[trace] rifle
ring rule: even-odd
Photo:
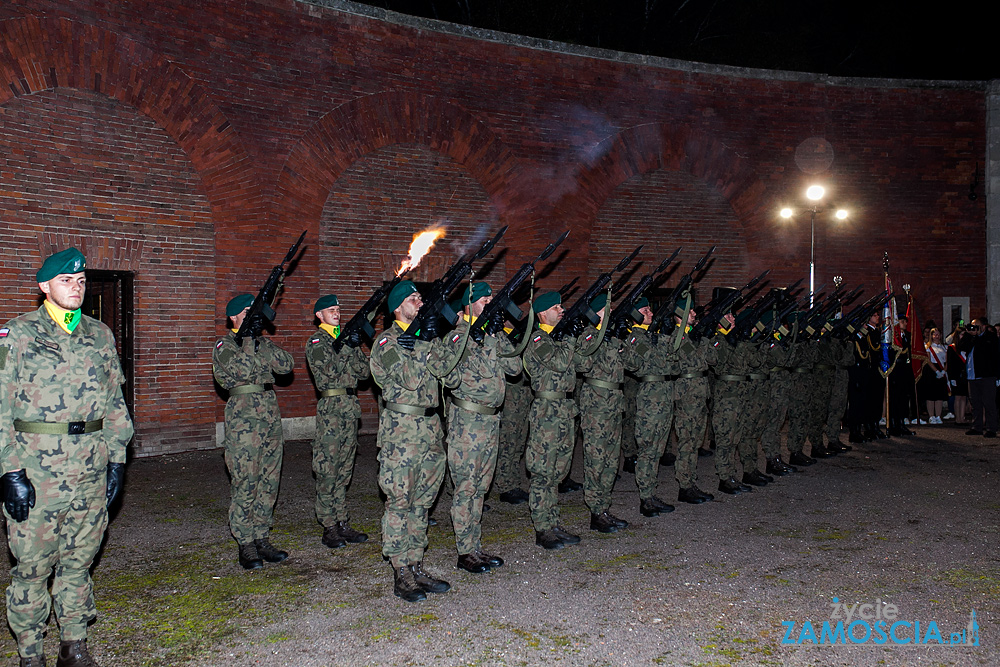
[[[590,308],[590,302],[608,286],[614,273],[621,272],[636,256],[643,246],[639,245],[630,255],[625,257],[611,270],[600,275],[595,281],[571,307],[565,311],[563,318],[558,322],[550,335],[556,341],[562,340],[576,325],[577,321],[584,316],[593,326],[600,322],[598,315]]]
[[[437,336],[437,318],[444,317],[452,326],[458,322],[458,315],[447,302],[448,297],[472,270],[472,263],[484,257],[504,235],[509,226],[504,226],[473,255],[461,258],[449,268],[445,275],[435,281],[423,299],[423,304],[407,331],[415,331],[415,336],[425,341]]]
[[[845,316],[834,326],[833,333],[835,335],[855,334],[870,318],[873,313],[881,309],[887,301],[894,296],[883,290],[882,292],[874,296],[866,302],[855,307],[850,313]]]
[[[657,279],[662,272],[671,264],[681,251],[680,247],[670,256],[665,259],[655,270],[644,276],[632,289],[625,298],[621,300],[610,315],[608,332],[620,332],[625,326],[626,317],[630,317],[635,323],[642,323],[642,316],[634,308],[636,303],[644,293]]]
[[[719,322],[726,313],[730,312],[733,306],[741,297],[743,293],[755,287],[771,270],[767,269],[747,283],[744,287],[731,292],[722,297],[708,308],[691,330],[690,338],[695,341],[714,332]]]
[[[649,332],[655,332],[662,333],[661,329],[664,328],[664,320],[675,311],[678,298],[688,291],[693,281],[693,277],[704,267],[715,250],[717,246],[713,245],[699,261],[695,265],[693,269],[687,274],[681,278],[678,284],[669,296],[667,300],[662,303],[655,313],[649,328]]]
[[[356,332],[362,334],[370,340],[374,338],[375,332],[370,322],[374,319],[377,310],[388,295],[411,269],[407,268],[389,282],[378,288],[374,292],[353,317],[341,329],[340,336],[333,341],[334,350],[339,353],[347,339]]]
[[[776,320],[775,313],[771,313],[772,317],[765,323],[764,318],[767,313],[782,306],[782,302],[794,301],[793,294],[803,280],[801,278],[794,283],[785,288],[773,288],[755,302],[749,309],[750,316],[745,317],[739,332],[743,339],[754,340],[769,328],[773,328]]]
[[[534,273],[535,264],[548,258],[569,235],[568,229],[554,242],[547,245],[540,255],[536,257],[533,261],[524,263],[507,283],[499,290],[470,327],[470,336],[481,343],[483,332],[496,333],[503,324],[505,317],[509,317],[512,323],[519,323],[523,317],[523,313],[513,301],[514,294],[525,280]]]
[[[259,337],[266,321],[273,321],[276,315],[272,305],[277,293],[283,285],[284,265],[294,258],[307,232],[303,231],[299,238],[286,254],[281,263],[273,268],[248,310],[235,336],[236,345],[241,345],[243,340],[248,336],[254,339]]]

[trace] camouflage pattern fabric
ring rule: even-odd
[[[789,400],[788,417],[789,421],[787,441],[787,447],[790,454],[802,452],[806,440],[810,439],[814,447],[822,444],[809,438],[816,433],[815,422],[817,414],[818,390],[814,368],[818,357],[818,349],[814,341],[795,342],[797,363],[796,369],[792,374],[792,384]]]
[[[524,374],[519,367],[517,375],[505,377],[505,400],[501,411],[500,424],[499,448],[493,484],[494,493],[505,493],[521,487],[522,477],[521,469],[529,430],[528,412],[532,399],[530,386]],[[521,363],[519,356],[515,361]]]
[[[697,486],[697,452],[703,441],[708,417],[709,382],[707,377],[687,378],[678,377],[674,386],[674,415],[678,449],[675,465],[675,477],[681,489]],[[678,374],[705,372],[717,363],[717,350],[708,340],[704,339],[695,343],[688,340],[681,345],[676,358]]]
[[[53,602],[63,641],[87,638],[87,625],[96,618],[90,571],[107,527],[106,491],[108,462],[125,463],[127,445],[134,432],[121,389],[124,380],[111,331],[97,320],[84,316],[72,335],[67,333],[54,322],[43,307],[8,322],[0,331],[0,463],[3,473],[24,469],[36,492],[36,503],[24,522],[15,522],[6,513],[9,548],[16,561],[7,592],[7,618],[22,657],[41,656],[43,635]],[[53,435],[16,432],[13,420],[63,423],[104,419],[103,430],[81,435]]]
[[[382,408],[378,434],[379,485],[386,496],[382,525],[383,554],[391,561],[394,568],[421,562],[427,545],[427,514],[442,483],[446,464],[440,419],[436,413],[429,416],[411,415]],[[417,340],[412,351],[399,346],[396,341],[404,331],[397,322],[378,337],[373,345],[370,366],[373,377],[380,387],[385,401],[420,408],[437,408],[439,404],[439,378],[446,375],[460,348],[468,324],[461,320],[455,331],[432,341]]]
[[[657,493],[659,459],[663,453],[668,438],[673,415],[674,383],[668,380],[658,381],[640,381],[636,394],[635,425],[634,435],[637,455],[635,478],[641,500],[648,500]],[[670,339],[665,336],[651,336],[642,326],[634,326],[625,341],[629,351],[627,359],[629,369],[638,377],[653,375],[672,375],[676,373],[674,357],[669,347]]]
[[[770,348],[770,357],[771,369],[769,385],[769,393],[766,422],[761,439],[761,446],[767,459],[781,456],[781,430],[787,420],[790,393],[792,389],[792,372],[789,368],[795,365],[795,352],[793,347],[787,347],[783,345],[775,345]]]
[[[493,479],[499,442],[500,416],[473,412],[452,404],[449,411],[447,461],[454,488],[451,512],[458,554],[463,555],[481,550],[481,520],[484,498]],[[517,374],[521,359],[514,357],[499,357],[500,353],[510,354],[514,349],[506,336],[499,338],[488,334],[481,345],[470,341],[461,361],[444,382],[452,387],[451,394],[454,398],[497,409],[504,401],[505,388],[504,373]]]
[[[361,413],[358,397],[354,395],[320,397],[317,405],[316,430],[312,444],[313,470],[316,480],[316,494],[315,511],[318,522],[325,527],[333,527],[337,521],[350,521],[346,505],[347,488],[351,482],[357,447],[357,426]],[[362,349],[342,346],[339,353],[334,348],[334,337],[321,327],[306,341],[305,352],[307,363],[318,391],[343,388],[355,389],[358,382],[369,376],[368,360]]]
[[[716,449],[715,456],[716,470],[720,480],[726,480],[737,476],[735,461],[738,445],[742,441],[746,415],[744,411],[749,385],[748,380],[728,380],[725,375],[744,376],[749,372],[750,362],[750,344],[743,340],[733,345],[722,339],[718,344],[718,360],[715,368],[716,378],[713,397],[712,420],[715,432]]]
[[[636,401],[639,385],[638,381],[632,373],[625,373],[623,393],[624,407],[622,419],[622,428],[621,451],[623,457],[637,457],[637,447],[635,437],[635,422],[637,405]]]
[[[279,487],[283,448],[280,410],[273,390],[259,393],[232,395],[228,398],[225,409],[225,458],[231,479],[230,530],[238,544],[247,544],[267,537],[273,522],[273,510]],[[231,332],[217,342],[213,356],[213,374],[219,385],[226,390],[249,384],[268,384],[274,381],[274,373],[290,373],[293,367],[293,356],[263,336],[256,342],[250,337],[244,338],[242,346],[236,345],[235,334]]]
[[[575,434],[575,418],[578,413],[577,405],[572,398],[554,399],[535,397],[529,409],[529,435],[526,456],[527,469],[530,475],[529,506],[535,531],[547,531],[559,525],[557,485],[567,475],[572,457]],[[534,331],[525,350],[523,364],[530,378],[533,391],[573,392],[576,380],[576,339],[568,338],[557,342],[543,331]]]
[[[847,410],[849,386],[849,370],[854,364],[854,346],[851,340],[830,340],[830,363],[835,366],[827,409],[825,431],[828,442],[838,442],[843,419]]]
[[[745,474],[759,469],[758,458],[758,445],[766,425],[767,409],[767,401],[769,393],[768,379],[751,379],[747,383],[744,406],[744,426],[738,449]],[[757,344],[751,344],[748,372],[757,375],[768,375],[770,368],[770,355],[767,347]]]
[[[611,507],[611,497],[619,464],[622,414],[624,406],[622,391],[588,384],[584,381],[580,387],[578,396],[583,440],[584,468],[584,500],[592,514],[600,514]],[[606,336],[596,351],[580,360],[578,370],[584,377],[621,385],[624,379],[623,342],[616,338]],[[581,336],[585,344],[599,336],[597,330],[589,326]]]

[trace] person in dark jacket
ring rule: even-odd
[[[973,419],[972,428],[967,431],[967,435],[982,435],[987,438],[995,438],[999,419],[996,404],[996,383],[1000,373],[1000,343],[996,334],[989,326],[984,317],[972,321],[967,334],[958,344],[959,349],[966,354],[966,366],[970,399],[973,410]]]

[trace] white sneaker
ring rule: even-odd
[[[928,421],[921,419],[917,420],[914,420],[913,424],[927,425]],[[933,423],[935,422],[931,422],[929,423]]]
[[[953,413],[952,412],[948,412],[947,414],[943,416],[943,419],[948,420],[953,420],[955,417]]]
[[[879,420],[879,426],[884,426],[886,425],[886,421],[884,417]]]
[[[909,419],[908,418],[904,418],[903,421],[904,425],[910,425],[911,423]]]

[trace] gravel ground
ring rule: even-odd
[[[633,476],[622,473],[611,510],[633,525],[611,537],[591,532],[581,491],[560,497],[564,526],[584,537],[580,545],[549,553],[535,546],[527,508],[494,501],[484,520],[484,548],[507,559],[504,568],[478,576],[456,570],[447,487],[436,509],[425,567],[452,582],[452,591],[413,605],[391,595],[391,568],[380,558],[374,437],[362,438],[350,500],[354,524],[373,536],[368,543],[330,551],[319,543],[321,531],[313,518],[309,442],[288,442],[273,542],[292,551],[288,561],[253,574],[239,570],[225,521],[229,492],[221,450],[203,451],[130,463],[125,500],[113,523],[94,578],[100,616],[91,633],[92,650],[105,667],[141,665],[650,665],[1000,665],[993,623],[1000,615],[1000,559],[993,544],[998,532],[1000,450],[993,441],[968,437],[957,426],[919,427],[919,435],[863,445],[752,493],[695,506],[681,505],[674,513],[650,520],[640,516]],[[830,616],[833,597],[847,604],[895,604],[900,620],[936,623],[945,639],[965,627],[974,608],[980,629],[980,647],[862,643],[832,646],[784,645],[785,622],[794,621],[793,639],[808,620],[817,631]],[[702,458],[699,471],[703,489],[714,490],[714,458]],[[677,498],[672,468],[661,469],[660,497]],[[0,656],[16,665],[15,646],[8,632],[0,640]],[[582,457],[577,450],[573,475],[582,480]],[[57,639],[52,631],[45,645],[53,657]],[[0,585],[10,578],[6,566],[0,573]]]

